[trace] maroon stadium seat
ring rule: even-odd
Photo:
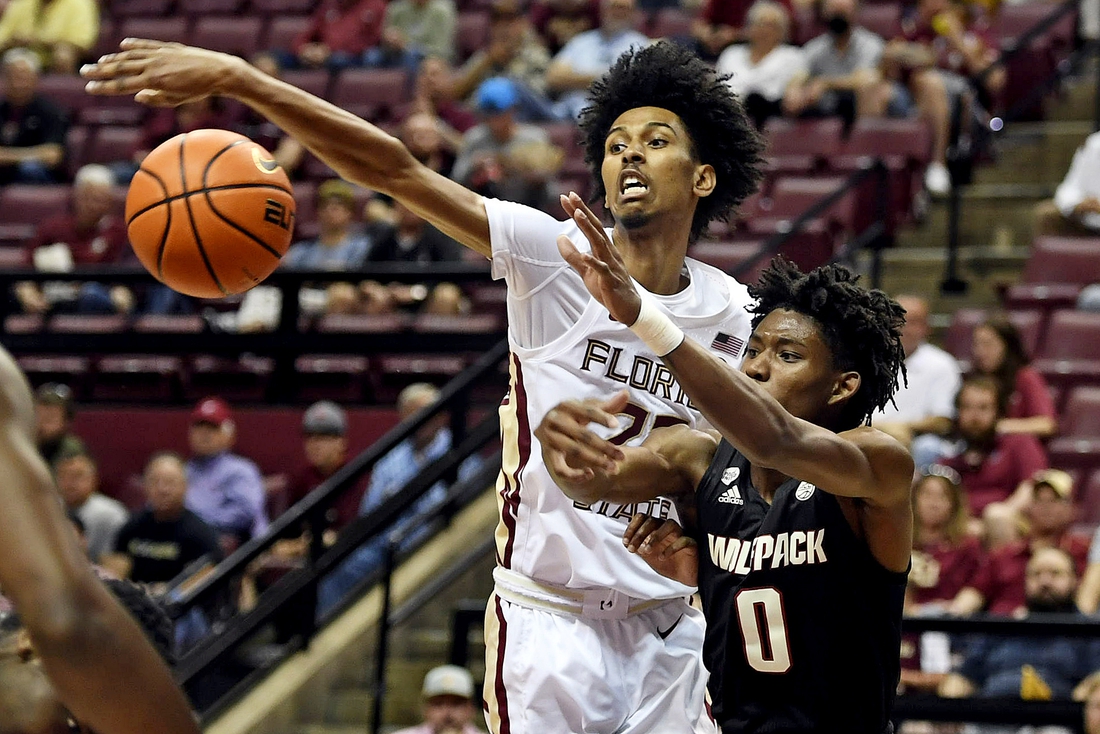
[[[187,18],[181,16],[169,17],[158,17],[164,14],[143,14],[151,17],[140,17],[126,18],[120,23],[119,34],[121,38],[134,37],[166,41],[186,42],[188,38],[188,31],[189,23]]]
[[[392,313],[375,315],[359,314],[332,314],[322,317],[318,322],[316,327],[318,331],[328,333],[393,333],[407,329],[411,320],[409,315],[402,313]]]
[[[302,401],[312,401],[325,399],[340,402],[362,402],[370,399],[372,395],[369,378],[369,363],[366,357],[354,355],[303,355],[295,360],[295,381],[298,399]]]
[[[489,33],[489,14],[482,11],[462,11],[457,14],[456,35],[456,45],[460,60],[464,60],[470,57],[476,51],[487,46]]]
[[[975,328],[990,317],[990,312],[977,308],[960,308],[955,311],[943,341],[943,348],[960,360],[968,360],[971,352],[972,335]],[[1036,355],[1041,337],[1042,315],[1037,311],[1013,311],[1006,314],[1008,318],[1019,331],[1023,345],[1029,355]]]
[[[1040,353],[1041,359],[1036,360],[1034,365],[1050,383],[1067,389],[1086,384],[1100,385],[1100,313],[1072,311],[1056,311],[1051,317]]]
[[[315,0],[250,0],[250,11],[269,17],[296,15],[304,15],[311,12],[315,4]]]
[[[427,314],[420,314],[415,317],[412,323],[412,330],[423,333],[451,333],[482,334],[502,332],[504,328],[504,321],[494,314],[448,315]]]
[[[131,16],[154,17],[162,17],[168,15],[174,4],[175,0],[109,0],[110,17],[121,18]]]
[[[141,403],[149,401],[166,402],[179,400],[181,396],[181,361],[178,357],[138,355],[120,355],[99,358],[92,381],[91,396],[92,400],[103,400]]]
[[[26,375],[31,384],[36,387],[44,383],[53,382],[67,384],[72,390],[77,400],[86,397],[87,380],[90,368],[90,361],[87,357],[48,355],[19,355],[16,362]]]
[[[1100,438],[1088,438],[1077,437],[1073,438],[1054,438],[1048,445],[1048,454],[1051,465],[1069,471],[1089,472],[1100,468]]]
[[[326,98],[330,81],[329,72],[323,69],[309,70],[288,70],[281,73],[282,80],[290,84],[321,98]]]
[[[146,315],[136,318],[132,326],[134,332],[146,333],[197,334],[204,330],[205,322],[201,316],[193,315]]]
[[[25,268],[29,266],[28,258],[26,249],[21,246],[4,246],[0,248],[0,270],[7,270]]]
[[[40,94],[54,102],[73,117],[78,110],[88,105],[96,103],[97,98],[90,95],[84,90],[86,81],[81,77],[70,74],[46,74],[40,77],[38,90]]]
[[[1077,502],[1078,512],[1076,522],[1095,527],[1100,523],[1100,469],[1089,473],[1083,484],[1078,482]]]
[[[66,213],[70,199],[70,187],[63,185],[28,185],[15,184],[0,188],[0,224],[20,224],[37,225],[49,218]]]
[[[1032,251],[1024,268],[1023,281],[1029,283],[1073,283],[1083,285],[1100,281],[1100,238],[1038,237],[1033,244]]]
[[[190,39],[193,45],[240,56],[249,59],[259,47],[263,23],[261,18],[253,16],[243,17],[201,17],[196,20]]]
[[[269,23],[264,42],[264,48],[275,50],[290,50],[293,41],[311,25],[309,17],[290,16],[288,17],[273,17]]]
[[[688,252],[689,256],[727,272],[747,261],[760,249],[761,240],[733,240],[731,241],[704,241],[698,242],[691,246]]]
[[[1010,286],[1005,292],[1004,301],[1007,308],[1011,310],[1033,309],[1045,312],[1074,307],[1081,289],[1081,285],[1068,283],[1020,283]]]
[[[692,15],[679,8],[671,7],[663,8],[656,13],[650,26],[648,35],[654,38],[670,38],[691,36],[691,27],[694,19]]]
[[[86,126],[74,125],[69,128],[66,135],[66,168],[69,178],[73,177],[78,169],[85,163],[84,154],[89,137],[89,130]]]
[[[1026,32],[1050,15],[1056,6],[1039,3],[1006,4],[1000,7],[992,23],[992,32],[1003,43],[1013,43]],[[1047,39],[1056,47],[1065,48],[1073,41],[1076,14],[1071,12],[1061,17],[1056,24],[1039,38]]]
[[[90,59],[97,59],[104,54],[114,52],[118,50],[118,43],[121,39],[118,33],[118,26],[115,19],[107,16],[101,16],[100,21],[99,34],[96,41],[88,55]]]
[[[887,39],[891,39],[901,35],[901,4],[885,3],[883,4],[864,4],[859,7],[857,16],[859,24],[871,31]]]
[[[1071,391],[1066,401],[1066,405],[1059,422],[1059,434],[1064,437],[1100,437],[1100,387],[1079,387]]]
[[[96,163],[107,164],[115,162],[131,160],[134,152],[143,141],[143,130],[137,127],[99,126],[91,136],[85,147],[84,156],[84,163]]]
[[[108,315],[95,315],[67,314],[52,316],[47,322],[47,329],[52,332],[61,333],[91,334],[116,333],[125,330],[128,322],[128,317],[120,314]]]
[[[791,223],[814,204],[840,187],[842,180],[830,178],[785,177],[778,180],[773,188],[771,197],[760,199],[760,212],[745,221],[748,232],[757,236],[767,236],[788,231]],[[854,192],[850,191],[826,211],[804,225],[802,229],[784,245],[781,252],[805,270],[821,265],[833,256],[840,233],[851,232],[855,199]]]
[[[387,404],[395,402],[400,391],[406,386],[415,382],[425,381],[441,386],[465,369],[467,362],[462,356],[451,354],[392,354],[378,356],[372,360],[372,373],[376,400],[380,404]]]
[[[185,395],[189,401],[197,401],[208,395],[218,395],[231,402],[258,402],[263,400],[270,375],[273,370],[273,359],[246,355],[236,359],[204,355],[199,355],[190,359],[187,368]]]
[[[814,169],[826,162],[840,150],[842,139],[842,122],[838,119],[826,119],[811,121],[793,121],[776,118],[769,121],[764,131],[767,141],[767,152],[769,159],[784,162],[789,166],[798,165],[805,168]]]
[[[238,13],[244,3],[244,0],[177,0],[177,12],[191,17],[210,16],[221,16],[225,19]]]
[[[891,228],[908,217],[914,197],[921,186],[921,175],[930,158],[931,148],[931,135],[927,125],[919,119],[859,119],[855,124],[840,153],[829,161],[829,166],[837,171],[850,172],[858,170],[875,158],[881,158],[887,167],[891,196],[889,211]],[[860,187],[857,228],[861,230],[872,221],[880,187],[879,182],[872,177]]]
[[[332,85],[331,102],[365,119],[372,121],[389,119],[393,110],[406,100],[408,79],[405,71],[400,69],[352,69],[343,70]]]

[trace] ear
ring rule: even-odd
[[[861,385],[861,377],[859,373],[854,371],[848,371],[840,374],[833,386],[832,392],[828,401],[828,405],[839,405],[845,403],[857,392]]]
[[[716,173],[714,167],[709,164],[698,164],[695,169],[695,174],[693,188],[693,192],[700,198],[709,196],[714,190],[717,183]]]

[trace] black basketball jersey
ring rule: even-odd
[[[852,530],[836,498],[806,482],[792,478],[779,487],[770,506],[752,486],[748,460],[723,440],[697,491],[700,562],[699,587],[708,624],[704,647],[714,714],[725,734],[766,733],[880,734],[887,732],[900,672],[901,615],[907,574],[885,570]]]

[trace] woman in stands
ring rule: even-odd
[[[974,330],[972,340],[971,363],[975,372],[992,376],[998,380],[1006,400],[1005,416],[997,425],[998,433],[1030,433],[1043,440],[1055,434],[1057,429],[1055,406],[1049,386],[1040,373],[1031,367],[1018,330],[1008,319],[998,316],[989,319]]]

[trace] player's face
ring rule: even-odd
[[[691,139],[684,124],[677,115],[666,109],[654,107],[640,107],[625,112],[613,123],[606,139],[601,173],[606,192],[605,204],[616,220],[628,230],[643,227],[662,213],[694,211],[695,199],[710,192],[706,181],[699,178],[706,175],[713,177],[713,168],[701,165],[694,159]]]
[[[835,396],[838,383],[842,376],[833,368],[831,352],[821,335],[819,324],[810,317],[790,310],[778,309],[768,314],[756,328],[750,338],[741,370],[755,380],[792,415],[818,424]]]

